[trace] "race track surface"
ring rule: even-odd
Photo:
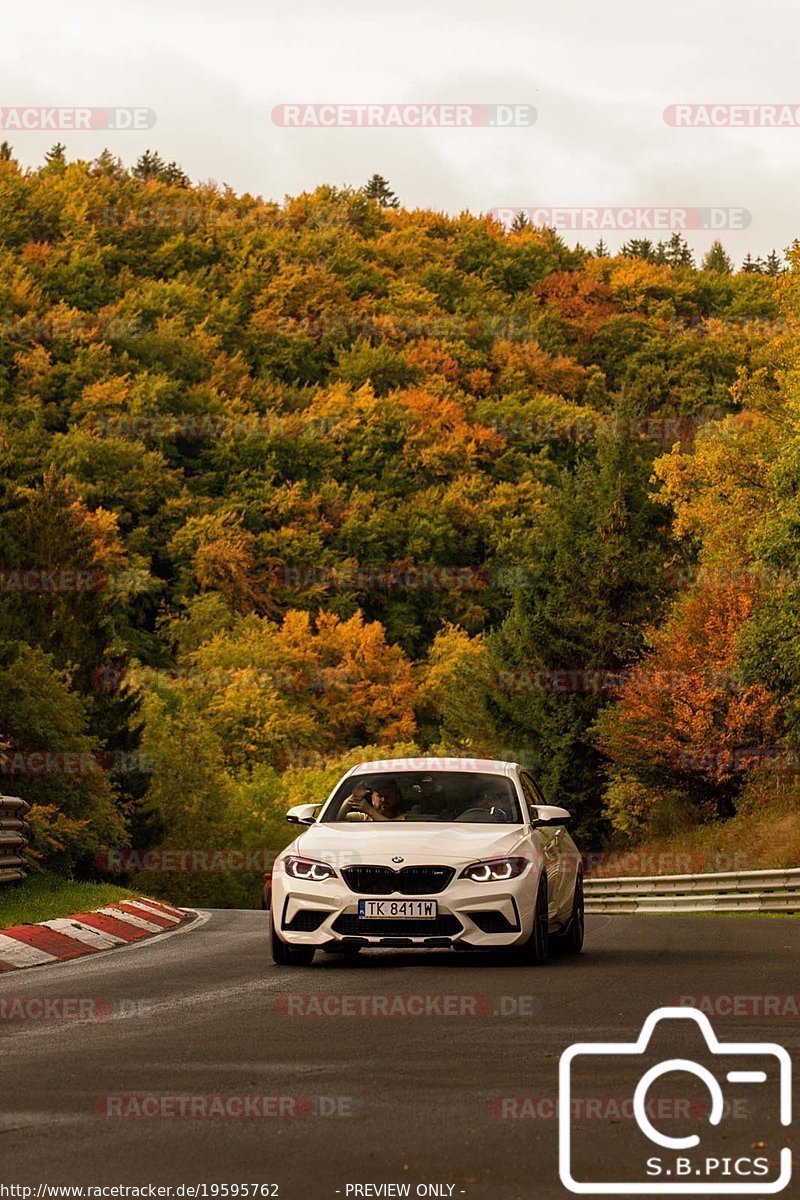
[[[264,913],[220,910],[201,915],[202,922],[161,939],[82,960],[0,976],[0,1182],[8,1184],[278,1184],[282,1200],[347,1196],[347,1184],[375,1184],[444,1185],[439,1194],[490,1200],[567,1196],[558,1178],[558,1125],[551,1107],[558,1090],[558,1057],[574,1041],[634,1041],[647,1014],[682,995],[735,997],[786,996],[798,991],[799,927],[795,919],[734,919],[715,917],[589,917],[585,953],[578,958],[557,957],[544,968],[529,968],[476,955],[380,950],[346,961],[319,953],[312,968],[274,968],[267,954]],[[712,1019],[720,1038],[781,1042],[795,1057],[800,1047],[800,1017],[725,1015]],[[167,1115],[168,1097],[194,1097],[210,1111],[213,1097],[272,1097],[284,1116]],[[626,1121],[604,1117],[584,1124],[598,1160],[625,1156]],[[90,999],[90,1020],[31,1019],[40,998]],[[382,1015],[396,996],[401,1006],[434,1009],[429,1015]],[[366,1009],[369,1015],[312,1015],[325,1005]],[[617,1094],[600,1072],[587,1089],[596,1096]],[[134,1115],[146,1096],[161,1116]]]

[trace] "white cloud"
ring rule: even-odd
[[[0,60],[4,83],[2,104],[141,105],[157,110],[158,124],[150,133],[64,134],[70,156],[91,157],[106,145],[129,163],[148,146],[179,160],[194,178],[215,178],[274,199],[327,182],[360,184],[375,170],[387,176],[406,204],[456,211],[508,205],[729,205],[752,211],[751,228],[723,236],[735,256],[786,246],[798,231],[793,188],[800,146],[800,129],[677,130],[663,123],[663,109],[675,102],[797,102],[800,98],[792,43],[796,18],[793,0],[763,0],[756,13],[733,0],[677,0],[665,11],[635,0],[563,0],[547,5],[530,0],[413,0],[391,7],[360,0],[279,4],[272,0],[133,0],[100,9],[94,0],[73,0],[68,8],[51,0],[5,10]],[[534,103],[540,116],[535,128],[452,130],[280,129],[270,122],[274,104],[303,101]],[[54,136],[21,132],[10,139],[24,164],[38,164]],[[702,232],[689,239],[702,252],[714,235]]]

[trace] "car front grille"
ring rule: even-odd
[[[461,932],[463,927],[456,917],[450,914],[442,914],[432,919],[416,919],[362,918],[356,913],[339,915],[334,922],[332,928],[338,933],[348,936],[394,936],[404,938],[420,938],[453,936]]]
[[[364,895],[432,895],[442,892],[451,882],[455,873],[455,868],[444,866],[408,866],[397,871],[389,867],[383,866],[358,865],[344,868],[341,873],[351,891]]]

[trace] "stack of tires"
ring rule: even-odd
[[[23,800],[16,797],[0,796],[0,885],[24,879],[26,874],[23,852],[26,845],[28,828],[25,818],[30,806]]]

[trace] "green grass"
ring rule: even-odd
[[[33,923],[98,908],[116,900],[138,896],[140,893],[109,884],[78,882],[51,875],[34,875],[19,883],[0,885],[0,928],[23,923]]]

